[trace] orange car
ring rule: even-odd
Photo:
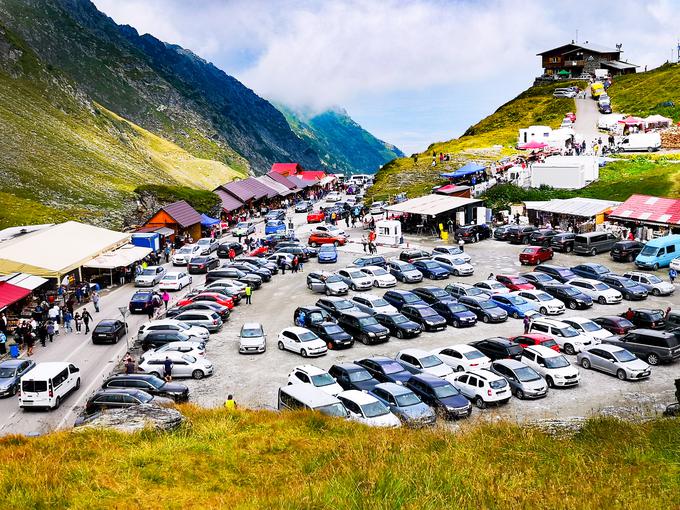
[[[346,237],[342,236],[337,236],[327,232],[313,232],[310,236],[308,242],[309,245],[315,247],[324,244],[332,244],[336,246],[340,246],[345,245],[347,241]]]
[[[325,219],[325,215],[323,211],[313,211],[307,214],[307,223],[311,224],[314,223],[319,223],[324,221]]]

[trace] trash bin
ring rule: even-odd
[[[17,358],[19,357],[19,348],[17,344],[11,344],[9,347],[9,352],[11,357],[16,359]]]

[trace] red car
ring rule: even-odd
[[[531,333],[510,338],[511,342],[518,343],[521,347],[525,348],[532,345],[542,345],[549,348],[554,350],[559,353],[560,351],[559,345],[556,342],[553,337],[547,335]]]
[[[530,246],[523,249],[523,250],[519,255],[519,260],[521,264],[536,265],[549,260],[553,259],[553,251],[551,247],[534,246]]]
[[[324,244],[332,244],[336,246],[340,246],[345,245],[347,240],[344,236],[337,236],[327,232],[314,232],[309,236],[308,244],[315,247]]]
[[[269,252],[268,248],[264,246],[261,246],[256,248],[252,251],[249,254],[250,257],[262,257],[268,254]]]
[[[535,286],[522,277],[514,275],[497,275],[496,280],[502,284],[507,288],[512,291],[527,290],[531,290],[535,289]]]
[[[565,118],[567,118],[573,123],[575,123],[576,119],[576,114],[572,112],[569,112],[565,114]]]
[[[181,307],[193,302],[202,301],[209,301],[217,303],[230,309],[231,311],[234,307],[234,303],[233,299],[229,298],[224,295],[219,293],[208,292],[204,292],[190,298],[186,298],[178,302],[177,306]]]
[[[319,223],[324,221],[325,219],[325,215],[323,211],[313,211],[307,214],[307,223]]]

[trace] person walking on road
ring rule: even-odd
[[[164,362],[164,378],[166,382],[171,382],[172,380],[172,371],[173,365],[172,361],[167,355]]]
[[[99,292],[94,291],[92,294],[91,298],[95,309],[96,314],[97,313],[100,311],[99,308],[99,303],[100,297],[98,293]]]
[[[68,310],[67,309],[64,313],[64,320],[63,318],[65,333],[72,333],[73,331],[72,323],[73,317],[72,313]]]
[[[252,290],[252,286],[251,288],[250,284],[247,284],[245,288],[245,298],[246,304],[251,304]]]
[[[168,292],[166,291],[164,291],[161,297],[164,304],[164,305],[166,312],[168,308],[168,304],[170,300],[170,296]]]
[[[75,327],[76,329],[76,334],[80,334],[81,330],[82,320],[82,318],[79,312],[76,312],[74,316]]]
[[[81,316],[84,324],[85,326],[85,332],[83,333],[87,334],[90,332],[89,325],[90,321],[92,320],[92,316],[91,315],[87,309],[84,309]]]
[[[125,370],[126,374],[133,374],[135,370],[135,363],[134,359],[131,354],[127,351],[124,361]]]
[[[669,270],[669,279],[671,284],[674,284],[674,282],[677,276],[677,272],[675,269],[671,268]]]
[[[26,353],[28,357],[29,356],[33,355],[33,352],[35,340],[35,333],[29,330],[28,328],[28,332],[25,337],[25,341],[27,349]]]
[[[524,330],[524,334],[527,334],[529,331],[529,329],[531,321],[529,317],[525,315],[524,319],[523,320]]]
[[[368,241],[366,237],[364,236],[362,236],[361,242],[363,246],[363,252],[366,253],[367,251]]]
[[[55,333],[55,323],[53,320],[49,319],[47,322],[46,326],[46,330],[47,336],[51,344],[53,340]]]

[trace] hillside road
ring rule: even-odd
[[[598,130],[597,125],[599,117],[599,113],[597,107],[597,102],[590,98],[590,93],[586,90],[586,98],[583,99],[575,98],[576,110],[576,121],[574,126],[576,134],[584,137],[589,146],[592,140],[601,136],[601,134]]]

